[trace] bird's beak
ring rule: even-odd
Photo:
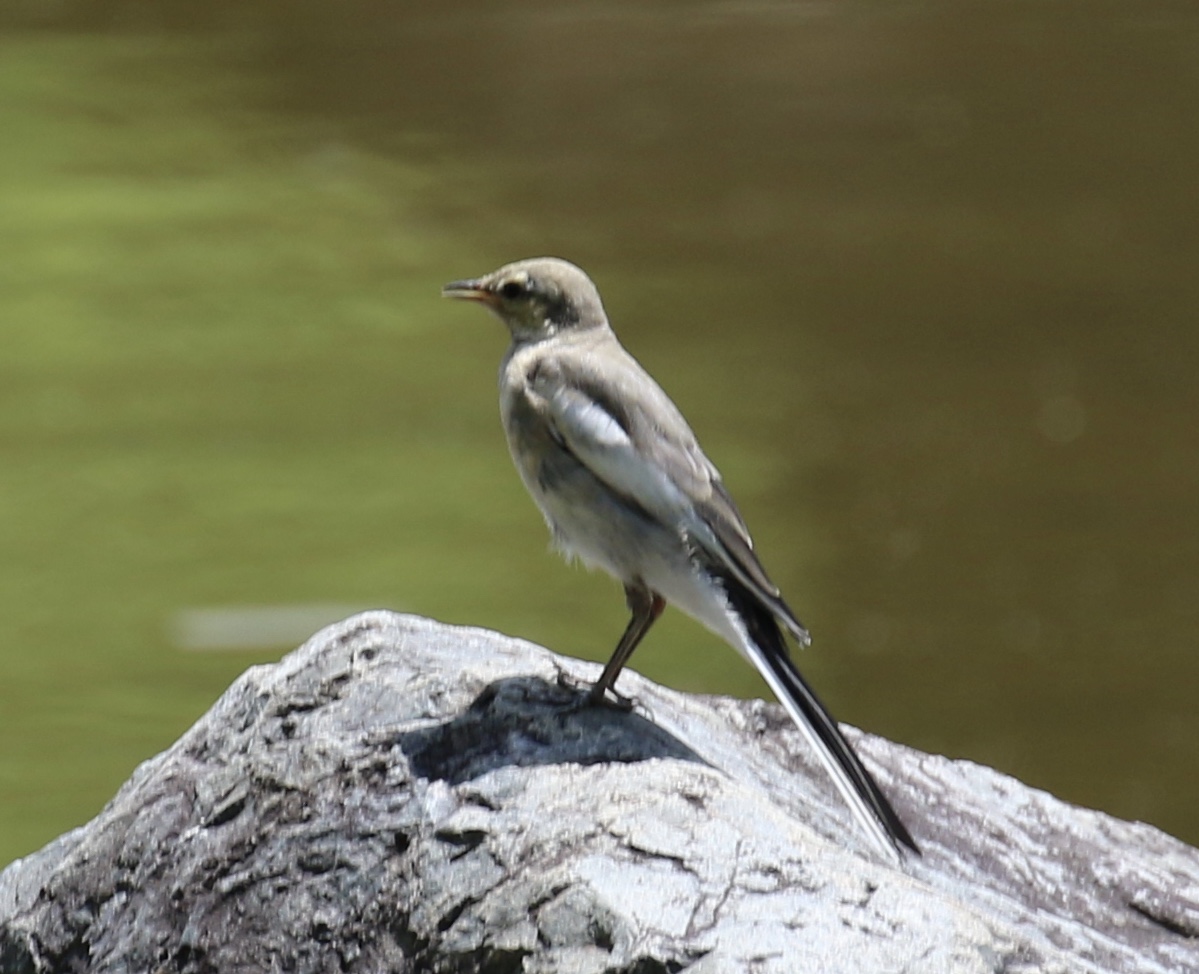
[[[491,305],[496,303],[495,295],[478,280],[459,280],[444,285],[441,292],[444,297],[476,301]]]

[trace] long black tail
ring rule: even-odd
[[[836,722],[793,663],[779,626],[773,615],[737,580],[726,577],[721,580],[728,596],[730,607],[740,618],[752,645],[748,647],[759,670],[799,727],[812,742],[838,788],[863,825],[875,839],[887,845],[890,852],[903,847],[917,855],[921,854],[918,846],[879,786],[841,732]]]

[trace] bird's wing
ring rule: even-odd
[[[769,607],[802,644],[810,641],[806,630],[790,610],[758,560],[747,527],[712,462],[705,456],[685,419],[659,386],[616,342],[601,349],[603,372],[596,368],[594,355],[564,354],[542,357],[530,379],[532,391],[544,401],[544,414],[563,445],[611,490],[665,523],[673,523],[735,575]]]
[[[541,358],[531,379],[532,391],[543,400],[545,416],[564,445],[612,490],[666,522],[677,520],[695,497],[708,497],[713,473],[680,414],[658,389],[644,384],[622,362],[606,361],[603,376],[584,362],[565,355]],[[644,383],[653,382],[645,375]]]

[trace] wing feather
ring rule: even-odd
[[[671,523],[719,565],[731,571],[804,644],[810,641],[806,630],[785,603],[756,556],[748,529],[714,466],[701,449],[694,434],[677,408],[650,376],[616,342],[602,350],[603,372],[595,367],[595,358],[575,349],[540,359],[530,385],[546,404],[546,418],[567,449],[609,488],[665,523]]]

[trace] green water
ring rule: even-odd
[[[561,253],[594,273],[620,334],[686,411],[750,521],[765,561],[817,639],[803,666],[841,718],[919,747],[989,763],[1066,797],[1199,840],[1195,630],[1199,615],[1199,336],[1197,332],[1199,16],[1167,3],[1093,14],[1048,4],[980,5],[958,20],[934,6],[661,6],[407,10],[384,36],[352,21],[336,36],[279,33],[270,21],[200,34],[121,27],[66,35],[8,31],[0,43],[0,863],[93,816],[137,763],[169,745],[247,665],[284,651],[183,652],[171,636],[181,610],[322,603],[390,607],[519,634],[572,654],[602,659],[625,623],[620,589],[548,555],[543,526],[510,467],[499,429],[493,375],[504,345],[499,326],[476,309],[440,301],[439,284],[535,253]],[[637,669],[680,688],[748,694],[764,692],[744,663],[688,621],[668,616],[633,660]]]

